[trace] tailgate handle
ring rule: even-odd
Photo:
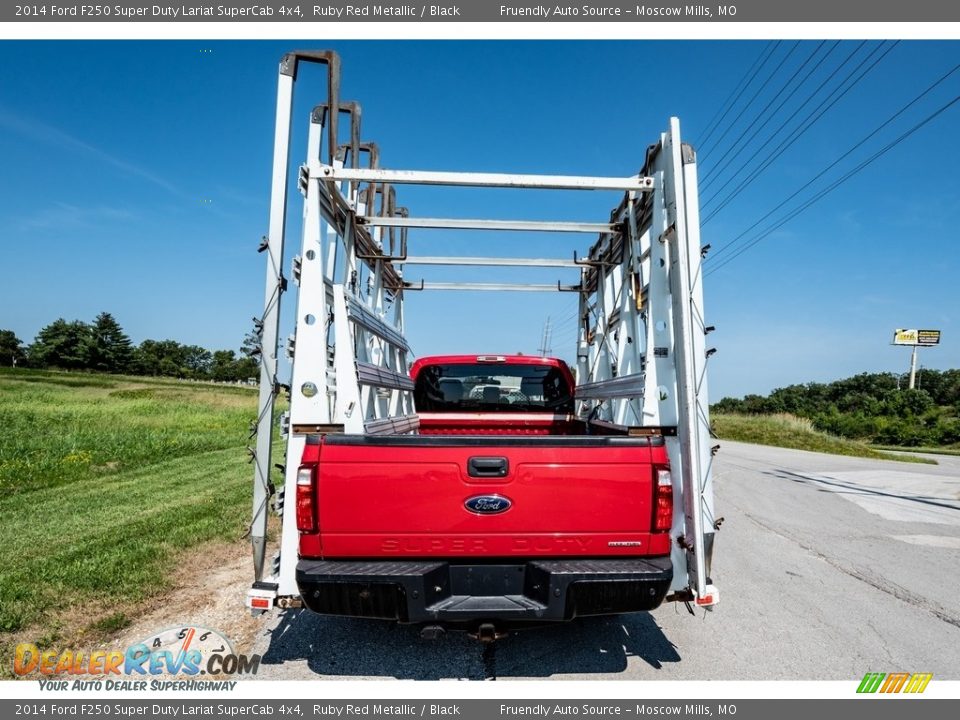
[[[468,474],[472,477],[505,477],[508,473],[508,461],[506,457],[487,457],[475,456],[468,459]]]

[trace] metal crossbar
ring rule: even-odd
[[[414,384],[410,377],[371,363],[357,362],[357,372],[359,384],[385,388],[412,391],[414,388]]]
[[[347,296],[346,301],[347,316],[352,321],[363,327],[378,337],[407,352],[409,348],[400,330],[392,326],[379,317],[355,297]]]
[[[609,223],[569,222],[481,219],[390,217],[365,215],[357,217],[358,223],[365,226],[395,227],[431,229],[461,229],[507,231],[526,231],[580,233],[591,234],[615,232],[619,230],[617,225]]]
[[[576,393],[577,400],[602,400],[614,398],[631,398],[642,397],[645,392],[645,385],[646,379],[644,373],[639,373],[578,385]]]
[[[433,282],[421,281],[417,283],[409,283],[405,289],[412,290],[467,291],[481,291],[504,292],[508,291],[527,292],[555,292],[559,291],[576,292],[580,290],[579,285],[540,284],[526,283],[478,283],[466,282],[462,283],[452,282]]]
[[[569,260],[552,258],[506,258],[482,257],[432,256],[408,256],[401,261],[403,265],[440,265],[463,266],[497,266],[538,267],[542,268],[553,267],[572,268],[583,267],[582,263],[573,259]]]
[[[655,188],[653,178],[640,176],[623,178],[556,175],[489,173],[344,168],[324,164],[318,161],[309,163],[311,178],[336,181],[355,181],[365,183],[412,184],[419,185],[442,185],[464,187],[522,188],[528,189],[637,191],[650,192]]]

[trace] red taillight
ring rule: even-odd
[[[653,531],[668,531],[672,528],[673,512],[673,503],[672,480],[669,468],[661,466],[654,468],[655,497]]]
[[[316,475],[315,468],[311,466],[302,466],[298,470],[296,482],[296,519],[298,530],[302,532],[316,532],[316,506],[315,479]]]

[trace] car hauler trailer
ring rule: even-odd
[[[711,470],[713,454],[707,397],[708,327],[704,315],[695,152],[682,142],[677,118],[646,151],[641,171],[630,177],[557,176],[382,169],[377,145],[362,140],[360,105],[340,99],[340,57],[329,51],[290,52],[280,62],[269,230],[260,247],[267,259],[265,306],[256,322],[261,362],[251,533],[256,578],[246,600],[253,613],[305,605],[323,613],[458,625],[488,640],[514,621],[566,620],[579,615],[647,609],[665,599],[711,607],[719,601],[710,566],[718,520],[714,515]],[[495,432],[477,430],[479,421],[439,434],[436,417],[428,429],[416,412],[403,305],[407,292],[434,290],[569,292],[578,294],[575,390],[547,430],[519,432],[507,406]],[[398,204],[396,187],[408,184],[614,193],[618,199],[607,220],[591,223],[417,216]],[[567,259],[419,256],[407,252],[409,229],[448,228],[503,232],[534,231],[597,236],[587,253]],[[294,87],[303,63],[320,64],[326,71],[326,91],[309,118],[306,161],[298,167],[297,188],[303,198],[302,240],[288,280],[283,273]],[[405,269],[430,265],[568,267],[579,271],[577,284],[439,283],[406,279]],[[537,518],[512,500],[513,511],[476,512],[489,496],[505,497],[525,484],[578,504],[591,495],[589,467],[618,462],[617,478],[638,472],[638,481],[594,488],[591,521],[568,521],[563,506]],[[402,483],[418,503],[451,502],[411,521],[363,525]],[[288,388],[281,384],[278,354],[281,296],[296,289],[296,331],[285,341],[293,372]],[[287,444],[281,487],[271,482],[271,453],[275,425]],[[267,515],[271,507],[280,515],[279,550],[267,566]],[[640,508],[644,518],[614,528],[620,505]],[[290,410],[275,420],[275,400],[288,389]],[[655,507],[670,517],[657,536]],[[442,457],[451,473],[439,479],[435,458]],[[477,363],[508,362],[503,356],[476,356]],[[549,465],[562,471],[547,475],[527,470]],[[390,477],[398,466],[402,455],[405,475]],[[481,405],[469,411],[489,419]]]

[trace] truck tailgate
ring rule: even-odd
[[[336,557],[577,556],[655,555],[670,552],[667,533],[651,533],[654,485],[652,463],[663,456],[663,447],[646,438],[608,437],[454,437],[326,435],[322,443],[316,492],[318,532],[301,536],[302,557]]]

